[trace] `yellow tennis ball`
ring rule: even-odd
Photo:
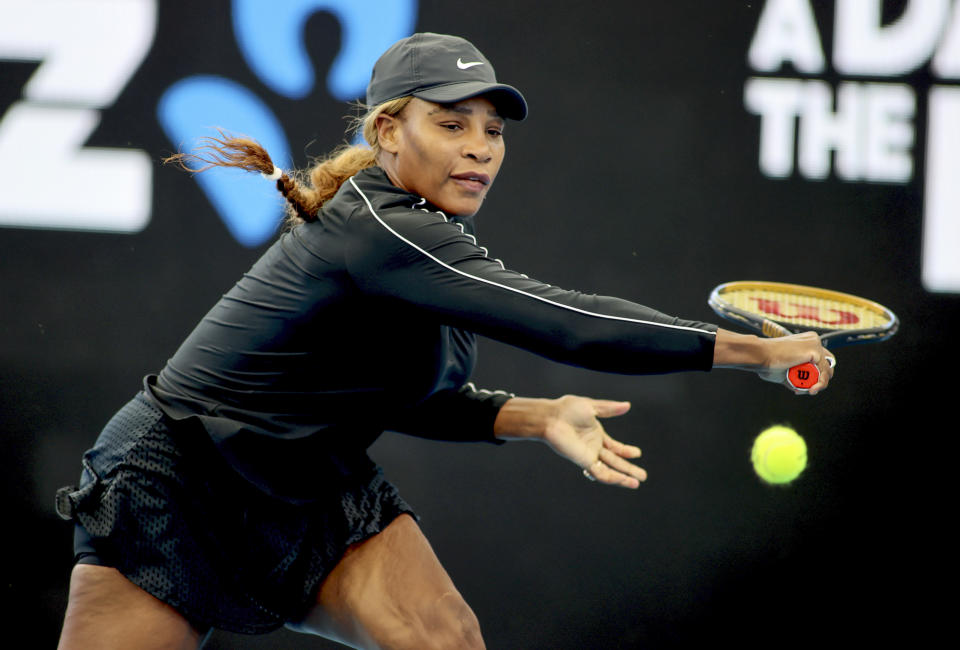
[[[782,424],[766,428],[755,440],[751,452],[751,461],[758,476],[766,482],[772,484],[783,484],[790,483],[805,469],[807,461],[807,450],[805,440],[793,429]]]

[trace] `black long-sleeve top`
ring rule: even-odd
[[[233,467],[267,492],[294,501],[311,500],[329,483],[365,479],[375,468],[364,450],[386,429],[439,439],[493,441],[493,421],[509,394],[475,389],[468,381],[475,362],[475,338],[478,334],[509,343],[561,362],[609,372],[641,374],[711,368],[716,326],[674,318],[626,300],[563,290],[507,269],[476,242],[474,217],[448,217],[418,196],[395,187],[378,166],[352,176],[322,209],[319,219],[283,234],[201,321],[159,374],[146,377],[145,390],[174,419],[198,418]]]

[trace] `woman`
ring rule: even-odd
[[[412,648],[483,648],[478,622],[426,542],[409,508],[364,451],[386,429],[439,439],[489,441],[537,438],[580,467],[588,479],[635,489],[647,474],[632,462],[641,452],[606,435],[598,419],[623,414],[629,404],[571,396],[548,401],[476,389],[469,381],[477,333],[508,342],[557,360],[605,371],[640,374],[739,366],[772,377],[801,362],[815,361],[822,375],[812,394],[825,388],[833,372],[815,334],[766,341],[667,316],[628,301],[561,290],[505,268],[475,241],[473,218],[503,163],[505,119],[523,120],[528,107],[517,89],[497,82],[491,64],[468,41],[447,35],[418,34],[396,43],[376,63],[368,90],[363,134],[370,147],[349,147],[311,169],[309,186],[274,167],[267,153],[251,140],[216,138],[203,154],[174,156],[182,165],[197,161],[258,171],[275,181],[291,206],[290,227],[194,330],[159,375],[147,376],[143,391],[117,413],[85,457],[81,485],[58,493],[58,509],[77,522],[74,569],[60,647],[196,647],[211,627],[258,634],[285,625],[361,647]]]

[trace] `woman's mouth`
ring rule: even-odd
[[[452,174],[451,177],[458,185],[472,192],[483,192],[491,181],[489,175],[477,172],[463,172],[465,173]]]

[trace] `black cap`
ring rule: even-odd
[[[375,63],[367,90],[366,103],[372,107],[389,100],[409,95],[437,103],[452,103],[480,95],[487,95],[502,117],[521,121],[527,116],[527,104],[521,93],[514,87],[497,82],[493,67],[478,49],[465,39],[455,36],[431,33],[418,33],[394,43]]]

